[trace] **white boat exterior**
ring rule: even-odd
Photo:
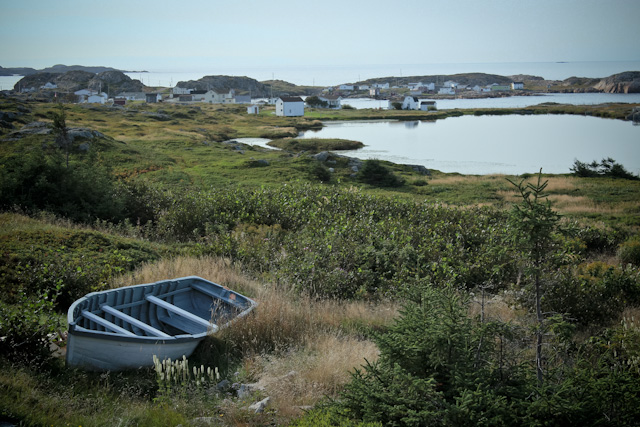
[[[177,359],[190,355],[204,338],[247,314],[257,305],[255,301],[222,286],[195,276],[182,278],[91,293],[73,303],[68,312],[69,333],[67,343],[67,366],[96,370],[114,370],[130,369],[153,365],[153,357]]]

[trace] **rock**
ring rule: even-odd
[[[430,175],[430,173],[428,169],[425,166],[421,165],[406,165],[409,166],[415,172],[419,173],[422,175]]]
[[[220,381],[216,386],[216,389],[221,392],[225,392],[231,389],[232,383],[231,385],[230,381],[225,379],[225,380]]]
[[[98,131],[93,130],[86,128],[68,128],[68,135],[70,140],[73,141],[77,139],[88,139],[107,138],[105,135]]]
[[[248,410],[252,411],[257,414],[260,413],[264,412],[264,410],[267,406],[270,400],[270,397],[266,397],[266,398],[249,406]]]
[[[270,164],[268,160],[264,159],[261,159],[257,160],[257,163],[262,166],[269,166]]]
[[[83,143],[78,146],[78,150],[82,152],[88,152],[90,149],[90,145],[87,143]]]
[[[640,93],[640,71],[630,71],[612,75],[600,80],[594,87],[595,89],[609,93]]]
[[[322,162],[326,162],[329,157],[330,153],[326,151],[325,151],[318,153],[313,156],[312,157],[316,160]]]
[[[270,90],[263,84],[254,79],[246,77],[227,76],[219,75],[213,75],[211,76],[205,76],[196,81],[191,80],[187,82],[181,81],[177,83],[177,87],[201,90],[207,90],[211,89],[221,93],[227,93],[232,89],[236,90],[236,94],[244,93],[251,94],[252,97],[264,97],[269,96]]]

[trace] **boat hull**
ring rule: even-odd
[[[252,300],[227,288],[195,276],[182,278],[91,293],[73,303],[68,312],[69,330],[66,357],[67,365],[91,370],[112,371],[153,366],[153,357],[176,359],[190,356],[198,345],[208,334],[216,332],[249,313],[257,304]]]
[[[69,334],[67,344],[67,357],[66,361],[68,366],[81,368],[86,370],[109,371],[115,371],[153,366],[153,355],[157,356],[159,360],[170,359],[175,360],[180,359],[184,356],[189,357],[204,338],[187,338],[179,340],[164,340],[152,342],[136,341],[132,340],[126,341],[115,338],[107,340],[89,335]]]

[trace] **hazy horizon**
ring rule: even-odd
[[[260,68],[369,67],[377,64],[399,68],[406,64],[465,64],[618,61],[640,61],[640,51],[636,45],[640,37],[640,26],[635,22],[640,13],[640,2],[633,0],[546,0],[528,1],[492,0],[480,2],[473,0],[408,0],[395,8],[380,0],[346,2],[328,0],[320,6],[308,5],[294,0],[215,2],[196,0],[182,2],[141,0],[134,2],[115,0],[107,2],[23,0],[0,5],[0,64],[4,67],[28,67],[40,69],[58,64],[112,67],[130,71],[183,72],[203,70]]]

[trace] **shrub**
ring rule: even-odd
[[[331,173],[328,168],[323,165],[322,163],[318,162],[313,162],[310,167],[310,175],[314,180],[314,178],[322,182],[329,182],[331,179]]]
[[[378,160],[366,160],[358,175],[358,180],[364,183],[375,186],[384,187],[398,187],[404,185],[404,180],[398,177],[394,174]]]
[[[635,236],[620,244],[618,251],[618,257],[621,263],[626,264],[632,264],[636,266],[640,266],[640,237]]]
[[[557,285],[549,288],[544,298],[545,310],[566,314],[580,325],[592,325],[605,324],[618,317],[627,306],[633,306],[640,303],[640,278],[635,270],[623,269],[601,262],[594,262],[581,265],[576,268],[566,268],[559,273],[557,280]]]
[[[325,108],[329,105],[328,104],[327,102],[320,99],[319,97],[315,96],[310,96],[305,99],[305,103],[310,107],[315,108]]]
[[[611,158],[605,158],[599,164],[596,160],[589,164],[583,163],[576,159],[573,166],[570,169],[574,175],[581,177],[597,177],[601,176],[634,180],[639,180],[639,177],[629,172],[621,165]]]
[[[51,292],[44,291],[36,296],[29,296],[24,292],[20,292],[19,302],[14,306],[0,301],[0,354],[12,362],[22,365],[41,367],[49,362],[52,355],[50,344],[50,336],[58,331],[61,321],[54,311],[55,301],[62,287],[60,280],[55,289]]]
[[[77,221],[89,222],[96,218],[114,221],[123,220],[123,202],[116,196],[115,181],[110,173],[98,160],[96,156],[92,155],[84,161],[73,162],[67,167],[63,158],[59,156],[49,156],[41,151],[36,151],[20,158],[13,158],[6,161],[0,171],[0,207],[5,209],[17,206],[28,211],[46,210],[58,215]]]

